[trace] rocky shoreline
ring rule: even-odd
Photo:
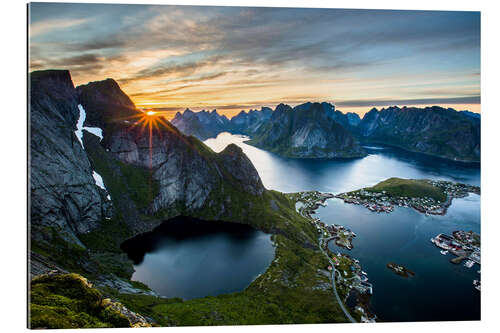
[[[337,246],[350,250],[353,248],[352,239],[357,235],[346,227],[337,224],[327,225],[319,219],[312,217],[318,208],[326,205],[327,200],[336,196],[332,194],[314,191],[291,194],[292,199],[296,201],[296,208],[299,213],[310,221],[315,226],[320,238],[320,249],[328,258],[331,263],[328,270],[337,272],[338,279],[335,282],[343,295],[343,302],[349,306],[360,318],[361,322],[375,322],[376,316],[370,308],[370,299],[373,292],[373,287],[368,281],[367,275],[362,269],[359,260],[353,258],[347,254],[335,253],[331,252],[328,247],[328,243],[333,240]]]
[[[398,275],[406,278],[415,276],[415,273],[412,271],[401,265],[397,264],[390,262],[392,263],[388,263],[386,266],[396,274]]]
[[[393,212],[395,206],[402,207],[411,208],[421,213],[428,215],[445,215],[454,198],[463,198],[472,193],[480,195],[480,187],[466,184],[456,183],[447,181],[425,180],[421,180],[439,189],[445,194],[446,199],[442,201],[429,197],[421,197],[395,196],[390,194],[385,191],[376,191],[371,188],[365,188],[355,191],[342,193],[334,195],[334,197],[340,199],[349,204],[361,205],[373,212],[380,213],[389,213]]]

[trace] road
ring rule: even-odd
[[[350,314],[348,310],[344,305],[338,294],[335,281],[336,281],[335,276],[336,273],[340,274],[336,269],[334,263],[325,251],[324,252],[322,245],[323,239],[322,236],[319,240],[319,247],[321,251],[328,259],[332,267],[332,284],[334,293],[337,301],[344,313],[347,318],[353,323],[357,323],[357,322]]]

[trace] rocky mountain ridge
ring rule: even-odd
[[[157,116],[148,116],[139,111],[114,80],[94,82],[75,88],[68,70],[30,72],[30,229],[32,250],[41,255],[39,260],[35,256],[33,265],[45,266],[44,262],[50,261],[67,269],[75,269],[86,274],[100,274],[101,266],[111,264],[107,271],[128,279],[133,272],[122,252],[112,253],[125,238],[151,230],[165,219],[184,214],[205,218],[252,224],[256,222],[247,215],[261,205],[269,205],[269,196],[255,168],[239,147],[230,144],[223,152],[217,154],[195,138],[184,135],[171,124]],[[109,239],[104,242],[96,243],[99,238]],[[114,229],[111,234],[102,230]],[[94,252],[97,248],[104,253]]]
[[[356,131],[361,141],[386,144],[399,147],[407,150],[436,156],[457,161],[480,162],[480,119],[479,115],[471,116],[462,112],[458,112],[453,109],[447,109],[436,106],[423,108],[391,107],[378,110],[374,108],[367,113],[358,125]]]
[[[307,102],[292,109],[303,113],[308,111],[313,104],[319,104],[318,108],[322,110],[325,115],[336,122],[348,132],[345,136],[349,140],[344,144],[350,146],[352,135],[357,140],[368,143],[379,143],[396,146],[410,151],[422,153],[448,159],[467,162],[478,162],[480,158],[480,114],[467,111],[457,111],[436,106],[423,108],[393,107],[385,108],[379,111],[375,108],[360,118],[358,114],[350,112],[344,113],[336,109],[334,105],[326,102],[318,103]],[[323,158],[349,156],[364,156],[355,148],[350,152],[344,151],[341,142],[341,137],[336,147],[330,146],[328,155],[324,150],[311,148],[309,153],[292,153],[296,148],[297,142],[285,144],[285,138],[289,141],[302,136],[297,134],[295,138],[282,136],[281,148],[275,147],[274,138],[275,134],[262,137],[265,128],[271,126],[272,117],[278,108],[274,110],[264,107],[260,110],[242,111],[221,126],[206,121],[203,132],[208,134],[211,127],[216,128],[209,135],[200,135],[194,128],[200,128],[195,121],[192,125],[188,121],[184,121],[181,131],[186,128],[187,133],[191,133],[201,139],[213,137],[224,131],[237,134],[245,134],[253,139],[248,143],[257,142],[260,148],[276,152],[285,156],[300,158]],[[313,131],[314,135],[319,135],[317,144],[312,141],[308,144],[321,146],[327,141],[320,138],[319,132]],[[328,132],[338,134],[345,132],[337,127],[336,132]],[[178,113],[176,118],[183,119],[183,114]],[[316,116],[311,112],[311,120]],[[316,128],[322,127],[318,122]],[[309,131],[303,130],[302,134]]]
[[[347,125],[347,117],[342,114],[334,114],[335,109],[333,105],[326,103],[304,103],[293,108],[284,104],[280,104],[273,113],[269,121],[262,126],[248,143],[253,145],[287,157],[298,158],[345,158],[362,157],[366,154],[355,137],[335,119],[342,116]]]
[[[215,137],[220,133],[226,131],[230,126],[230,120],[224,115],[219,115],[216,110],[212,110],[211,112],[203,110],[199,112],[194,112],[187,108],[183,113],[177,112],[171,123],[183,133],[187,135],[191,135],[201,140],[205,140],[211,137]]]
[[[36,240],[50,240],[52,236],[44,230],[48,227],[57,227],[60,236],[70,242],[82,245],[77,236],[96,229],[104,219],[112,215],[112,204],[107,198],[107,192],[98,186],[93,176],[93,168],[84,149],[75,134],[76,127],[79,117],[78,96],[68,71],[59,71],[34,72],[30,74],[30,149],[29,153],[30,179],[30,203],[31,233]]]

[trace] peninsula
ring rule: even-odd
[[[412,208],[424,214],[441,215],[445,215],[454,198],[461,198],[466,197],[469,193],[480,194],[480,187],[471,185],[447,181],[423,179],[419,180],[412,179],[390,178],[373,186],[354,191],[338,194],[334,196],[343,200],[345,203],[362,205],[371,211],[379,213],[382,212],[388,213],[392,212],[395,206]]]

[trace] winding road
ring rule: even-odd
[[[350,314],[348,310],[344,305],[338,294],[336,287],[335,279],[335,275],[336,273],[340,274],[336,269],[334,264],[330,257],[328,255],[323,249],[322,245],[323,241],[323,237],[322,236],[319,240],[319,246],[320,250],[328,259],[333,269],[332,270],[332,284],[334,293],[337,301],[347,318],[353,323],[357,323],[357,322]]]

